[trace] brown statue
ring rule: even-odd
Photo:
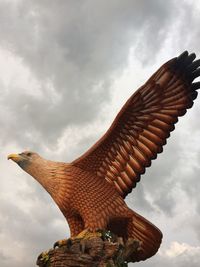
[[[200,76],[200,60],[194,60],[196,55],[185,52],[178,57],[172,59],[166,63],[141,87],[130,97],[118,114],[111,126],[101,139],[79,158],[70,163],[56,162],[44,159],[36,153],[27,151],[19,154],[12,154],[7,157],[13,160],[25,171],[35,178],[50,194],[68,221],[71,233],[71,237],[84,236],[89,232],[94,232],[98,229],[108,229],[125,240],[132,237],[141,241],[141,247],[136,256],[136,261],[144,260],[154,255],[160,247],[163,234],[155,226],[127,206],[124,200],[140,180],[140,177],[151,164],[151,160],[156,158],[158,153],[161,153],[168,137],[174,129],[179,116],[183,116],[193,104],[193,100],[197,97],[197,91],[200,87],[200,82],[193,83],[194,79]]]

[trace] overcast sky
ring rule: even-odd
[[[46,158],[59,161],[72,161],[92,145],[106,130],[125,101],[161,64],[185,50],[196,53],[200,58],[200,1],[118,0],[62,0],[58,1],[48,0],[0,0],[0,165],[0,267],[33,267],[39,253],[50,248],[56,240],[64,238],[70,234],[66,221],[50,197],[32,177],[25,173],[15,164],[7,159],[8,153],[19,152],[29,149],[38,152]],[[140,184],[127,198],[128,205],[147,218],[160,228],[164,236],[160,251],[152,258],[144,262],[135,264],[136,267],[168,267],[199,267],[200,251],[200,141],[200,99],[197,99],[193,107],[178,123],[163,152],[142,177]]]

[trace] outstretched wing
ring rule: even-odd
[[[190,54],[186,51],[177,58],[172,59],[166,63],[141,87],[130,97],[117,116],[105,135],[84,154],[79,158],[72,162],[76,166],[85,170],[93,173],[101,178],[105,179],[110,183],[114,185],[121,196],[125,197],[135,186],[140,179],[140,175],[144,173],[146,167],[150,166],[151,160],[156,158],[158,153],[161,153],[168,137],[170,136],[170,132],[174,130],[174,126],[177,121],[179,116],[183,116],[188,108],[192,107],[193,101],[197,96],[197,91],[200,87],[200,82],[193,83],[193,80],[200,75],[200,60],[194,61],[196,54]]]

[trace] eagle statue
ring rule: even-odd
[[[140,176],[145,173],[145,169],[151,165],[151,161],[156,158],[158,153],[161,153],[168,137],[174,129],[179,116],[183,116],[192,105],[194,100],[197,96],[197,91],[200,87],[200,82],[193,82],[200,74],[200,60],[195,60],[196,56],[185,51],[181,55],[170,60],[160,67],[128,100],[122,108],[107,131],[90,149],[77,159],[69,163],[52,161],[43,158],[35,152],[26,151],[19,154],[10,154],[7,158],[13,160],[25,171],[35,178],[48,192],[56,203],[66,219],[69,225],[71,237],[75,237],[81,233],[94,233],[99,229],[108,230],[125,240],[132,238],[141,241],[141,248],[137,253],[135,261],[144,260],[154,255],[159,249],[162,239],[162,234],[160,230],[146,219],[129,208],[126,204],[124,199],[140,181]]]

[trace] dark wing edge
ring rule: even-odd
[[[106,179],[109,183],[113,184],[121,196],[125,197],[136,185],[140,181],[140,177],[151,164],[151,160],[156,158],[158,153],[161,153],[168,137],[174,129],[179,117],[184,115],[188,109],[192,107],[193,101],[197,96],[197,91],[200,87],[200,82],[193,83],[193,80],[200,76],[200,60],[195,60],[196,56],[194,53],[190,54],[186,51],[178,57],[174,58],[167,62],[158,69],[143,86],[138,89],[128,100],[122,108],[106,133],[89,150],[76,160],[72,162],[73,165],[100,177]]]

